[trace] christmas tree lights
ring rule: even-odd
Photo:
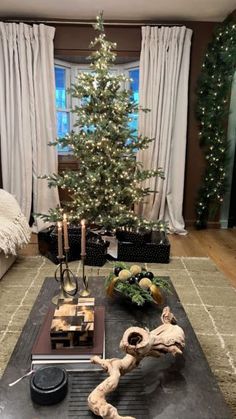
[[[208,218],[214,215],[222,203],[227,186],[226,178],[227,164],[227,135],[226,131],[229,109],[229,103],[231,84],[234,73],[236,69],[236,24],[232,22],[219,25],[212,41],[209,45],[202,66],[202,70],[198,85],[197,116],[200,123],[200,130],[199,134],[201,143],[205,151],[206,166],[202,181],[202,185],[199,191],[196,206],[196,212],[197,218],[196,225],[199,229],[205,227]]]
[[[81,219],[86,219],[88,223],[112,229],[121,226],[152,228],[165,230],[165,223],[161,221],[152,222],[138,217],[133,210],[134,204],[143,200],[146,195],[150,193],[149,188],[142,187],[142,181],[154,176],[164,177],[162,170],[143,170],[142,165],[136,161],[136,151],[147,148],[152,140],[144,136],[136,136],[134,130],[130,129],[129,124],[132,113],[138,112],[138,106],[131,97],[131,92],[126,89],[121,89],[121,85],[130,80],[126,76],[111,74],[110,69],[116,58],[115,50],[116,44],[107,40],[104,30],[102,15],[99,15],[94,27],[98,34],[89,47],[97,49],[91,53],[91,72],[78,74],[76,83],[70,89],[72,96],[79,100],[80,106],[76,106],[73,110],[77,116],[76,132],[72,131],[63,138],[59,138],[51,144],[70,148],[78,162],[79,167],[78,171],[64,171],[58,175],[54,174],[42,177],[47,179],[49,187],[59,187],[67,191],[71,200],[63,203],[63,207],[67,214],[70,221],[77,222]],[[46,220],[56,221],[61,218],[61,208],[49,210],[49,215],[40,215]]]

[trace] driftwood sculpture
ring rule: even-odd
[[[115,390],[119,383],[120,376],[125,374],[137,367],[143,358],[147,356],[159,357],[162,354],[170,353],[174,355],[181,354],[185,345],[185,336],[183,330],[176,324],[176,320],[169,307],[165,307],[161,315],[162,325],[151,331],[146,330],[138,327],[130,327],[125,332],[120,343],[120,348],[127,353],[122,359],[115,358],[102,360],[99,356],[94,356],[90,362],[100,365],[110,376],[106,379],[95,388],[90,394],[88,398],[88,405],[91,411],[97,415],[105,419],[136,419],[129,416],[120,416],[116,408],[106,401],[106,395]]]

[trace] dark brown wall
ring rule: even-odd
[[[55,25],[56,31],[54,43],[55,47],[55,55],[79,55],[88,56],[90,52],[89,47],[90,41],[94,39],[95,33],[93,27],[89,26],[67,25],[61,24],[59,25]],[[123,56],[133,56],[136,58],[140,56],[141,40],[141,32],[139,26],[130,27],[118,26],[106,26],[106,32],[109,39],[110,40],[117,43],[117,54]]]
[[[197,79],[200,73],[204,54],[208,43],[211,39],[215,23],[209,22],[178,22],[178,24],[183,24],[193,30],[191,53],[191,57],[189,87],[189,102],[188,125],[186,160],[185,192],[184,195],[184,216],[187,226],[193,224],[195,219],[195,203],[198,189],[201,182],[201,177],[204,167],[203,153],[199,146],[198,127],[195,115],[195,95]],[[88,26],[74,26],[61,24],[56,26],[55,45],[55,53],[57,56],[70,55],[89,55],[88,45],[94,37],[94,31],[92,27]],[[140,55],[141,43],[141,26],[107,26],[106,31],[109,39],[117,43],[117,53],[121,56],[129,56],[138,59]]]
[[[203,22],[194,22],[185,25],[193,30],[190,66],[189,91],[189,103],[188,124],[187,139],[186,162],[185,181],[184,204],[183,212],[185,221],[187,226],[193,224],[195,220],[195,205],[198,189],[201,183],[201,177],[205,166],[204,161],[203,152],[199,145],[198,128],[198,124],[195,116],[196,96],[196,91],[197,81],[201,71],[201,67],[207,46],[212,37],[215,23]]]

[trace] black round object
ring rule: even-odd
[[[118,276],[120,271],[122,271],[123,268],[119,267],[115,267],[114,269],[114,273],[117,277]]]
[[[51,405],[59,402],[63,400],[67,393],[68,385],[68,377],[66,372],[64,369],[57,367],[50,367],[52,366],[40,368],[32,377],[30,383],[30,389],[32,401],[40,405]]]
[[[136,283],[136,278],[135,277],[131,277],[128,279],[128,283],[131,284],[131,285]]]
[[[149,271],[145,273],[145,277],[151,280],[154,278],[154,274],[151,272]]]
[[[147,276],[142,272],[138,273],[135,275],[135,278],[138,280],[136,281],[140,281],[144,276]]]

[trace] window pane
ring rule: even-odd
[[[57,111],[57,136],[60,138],[64,137],[69,131],[69,112]]]
[[[135,99],[138,103],[139,99],[139,69],[129,70],[129,76],[132,80],[130,84],[130,87],[133,93],[134,100]]]
[[[130,88],[132,92],[133,100],[134,98],[135,102],[139,103],[139,69],[132,69],[134,70],[129,70],[129,76],[132,80],[130,83]],[[131,117],[132,121],[129,123],[129,127],[135,131],[134,135],[137,135],[138,129],[138,114],[136,113],[137,114],[132,114]]]
[[[64,108],[64,110],[67,106],[66,101],[66,69],[57,67],[55,67],[55,71],[56,91],[56,107],[59,108]]]
[[[57,111],[57,137],[62,138],[70,131],[70,125],[69,120],[70,122],[70,116],[69,112]],[[62,152],[64,153],[70,151],[69,147],[62,147],[62,145],[58,144],[57,147],[57,149],[59,153]]]

